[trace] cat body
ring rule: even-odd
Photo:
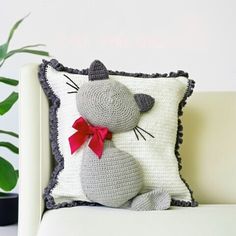
[[[116,148],[112,141],[104,138],[104,144],[101,156],[99,156],[91,149],[89,145],[84,149],[80,174],[82,187],[85,194],[90,201],[96,202],[105,206],[129,208],[135,210],[149,210],[168,209],[170,205],[170,197],[168,193],[160,189],[155,189],[146,193],[140,193],[143,186],[143,174],[141,166],[133,156],[128,153]],[[77,109],[81,115],[92,128],[92,130],[99,129],[111,132],[112,134],[130,131],[137,128],[143,112],[149,111],[153,106],[155,101],[151,96],[144,94],[132,94],[130,90],[124,85],[115,80],[109,79],[108,71],[102,63],[96,60],[91,65],[89,69],[89,81],[81,86],[76,95]],[[100,132],[95,134],[99,136]]]

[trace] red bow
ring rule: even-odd
[[[81,117],[75,121],[72,127],[78,131],[73,134],[73,135],[69,137],[69,141],[71,152],[71,154],[78,150],[91,135],[93,136],[89,142],[89,146],[93,152],[97,155],[99,159],[101,158],[103,151],[104,144],[104,140],[107,139],[111,140],[112,136],[112,133],[105,127],[94,126],[90,125]]]

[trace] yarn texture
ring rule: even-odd
[[[139,193],[142,187],[143,183],[143,177],[141,167],[137,161],[130,155],[114,147],[111,141],[106,141],[106,143],[103,154],[101,159],[96,158],[93,152],[87,147],[84,152],[83,156],[84,155],[81,167],[81,181],[83,189],[87,196],[91,201],[98,202],[103,205],[113,207],[119,207],[135,196]]]
[[[182,109],[186,103],[186,99],[190,96],[195,82],[187,78],[188,74],[182,71],[176,73],[164,74],[155,73],[155,74],[132,73],[112,71],[108,71],[109,76],[109,80],[114,80],[119,82],[126,86],[133,94],[140,94],[144,93],[149,95],[155,99],[155,104],[148,112],[144,113],[139,121],[138,125],[153,135],[155,139],[145,135],[146,141],[140,137],[137,141],[133,129],[127,132],[115,133],[113,136],[114,145],[121,150],[131,154],[138,162],[142,168],[143,180],[143,186],[140,192],[144,194],[157,188],[164,189],[170,194],[172,205],[185,206],[196,206],[197,204],[193,197],[192,192],[187,184],[180,175],[178,170],[181,166],[178,150],[182,139],[182,130],[181,121],[177,119],[182,113]],[[77,111],[76,94],[67,94],[72,89],[65,83],[68,82],[64,75],[69,76],[79,87],[88,82],[88,69],[79,70],[66,67],[54,60],[49,61],[45,61],[41,64],[39,72],[39,78],[43,88],[50,101],[50,127],[52,152],[56,159],[57,163],[48,186],[45,190],[45,195],[46,205],[48,209],[70,206],[83,205],[98,205],[87,198],[82,188],[80,171],[82,162],[83,148],[71,156],[67,138],[75,132],[71,125],[81,114]],[[90,82],[96,82],[96,79]],[[87,143],[83,146],[86,147]]]
[[[170,206],[171,200],[171,198],[169,194],[163,190],[159,189],[158,189],[145,193],[144,193],[138,196],[134,199],[132,201],[130,207],[132,210],[141,211],[156,210],[163,210],[167,209],[167,206]]]
[[[133,95],[124,85],[116,81],[112,80],[101,80],[99,81],[95,81],[84,84],[82,89],[78,93],[76,97],[77,108],[82,116],[86,118],[88,122],[97,127],[97,125],[106,127],[112,132],[125,132],[131,130],[138,124],[140,117],[140,112]]]
[[[92,82],[86,83],[80,87],[77,93],[77,108],[80,114],[94,126],[105,127],[114,133],[120,133],[129,131],[136,128],[141,116],[141,112],[147,111],[151,109],[155,101],[150,95],[142,94],[133,95],[128,88],[119,82],[101,76],[106,76],[105,67],[100,61],[96,60],[91,65],[89,69],[89,81],[93,77]],[[92,201],[110,207],[120,207],[129,201],[134,202],[143,185],[143,180],[142,169],[137,160],[130,154],[119,149],[110,141],[105,141],[104,150],[100,159],[96,158],[95,153],[87,146],[83,153],[80,175],[82,188],[87,198]],[[138,197],[138,203],[143,202],[145,208],[140,207],[138,210],[157,210],[156,206],[161,205],[159,209],[168,209],[171,201],[167,202],[162,201],[158,202],[162,195],[170,195],[166,192],[159,192],[156,190],[150,195],[145,194],[143,198],[141,193]],[[152,102],[151,107],[148,101]]]

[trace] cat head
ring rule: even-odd
[[[90,66],[88,73],[89,81],[81,86],[76,95],[77,108],[82,117],[83,117],[91,124],[95,126],[101,126],[106,127],[113,133],[125,132],[134,129],[137,125],[140,119],[141,113],[149,111],[153,107],[155,100],[151,96],[144,94],[133,94],[126,86],[119,82],[109,78],[109,74],[105,66],[100,61],[95,60]]]

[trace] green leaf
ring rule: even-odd
[[[0,147],[4,147],[9,149],[11,151],[17,154],[19,153],[19,151],[18,147],[17,147],[9,142],[0,142]]]
[[[9,44],[5,43],[1,45],[0,46],[0,62],[4,57],[5,59],[5,57],[7,54],[7,49],[8,45]]]
[[[16,170],[14,170],[14,168],[11,164],[11,163],[1,157],[0,158],[0,188],[4,190],[5,191],[10,191],[16,186],[18,178]]]
[[[9,45],[10,42],[15,32],[18,27],[22,22],[25,18],[29,16],[29,14],[26,15],[26,16],[16,22],[11,29],[11,30],[8,37],[7,44]]]
[[[5,58],[7,54],[8,45],[9,44],[5,43],[1,45],[0,46],[0,61]]]
[[[33,44],[35,45],[30,45],[26,46],[16,49],[12,50],[8,52],[4,59],[6,60],[8,58],[12,56],[17,53],[25,53],[24,49],[25,50],[26,49],[30,49],[30,50],[35,47],[46,46],[43,44]],[[47,54],[46,56],[48,56]]]
[[[19,177],[19,170],[15,170],[15,173],[18,180]]]
[[[30,45],[24,46],[18,49],[12,50],[12,51],[24,49],[38,47],[43,47],[47,45],[43,44],[32,44],[34,45]]]
[[[13,55],[17,53],[26,53],[38,55],[45,56],[49,56],[49,53],[46,51],[41,50],[25,49],[17,49],[15,50],[9,51],[9,52],[5,58],[6,59]]]
[[[5,134],[7,134],[17,138],[19,138],[19,135],[18,134],[11,131],[1,130],[0,129],[0,133]]]
[[[49,53],[47,51],[39,50],[37,50],[25,49],[21,51],[24,53],[28,53],[38,55],[45,56],[49,56]]]
[[[16,80],[4,77],[0,77],[0,82],[4,83],[9,85],[16,86],[18,85],[18,81]]]
[[[3,115],[10,110],[10,109],[14,104],[17,101],[18,97],[18,93],[14,92],[12,92],[4,101],[0,102],[0,115]]]
[[[0,46],[0,62],[3,58],[4,60],[7,55],[7,51],[9,46],[9,44],[16,30],[21,23],[29,14],[28,15],[16,22],[11,29],[9,34],[8,37],[7,42]]]

